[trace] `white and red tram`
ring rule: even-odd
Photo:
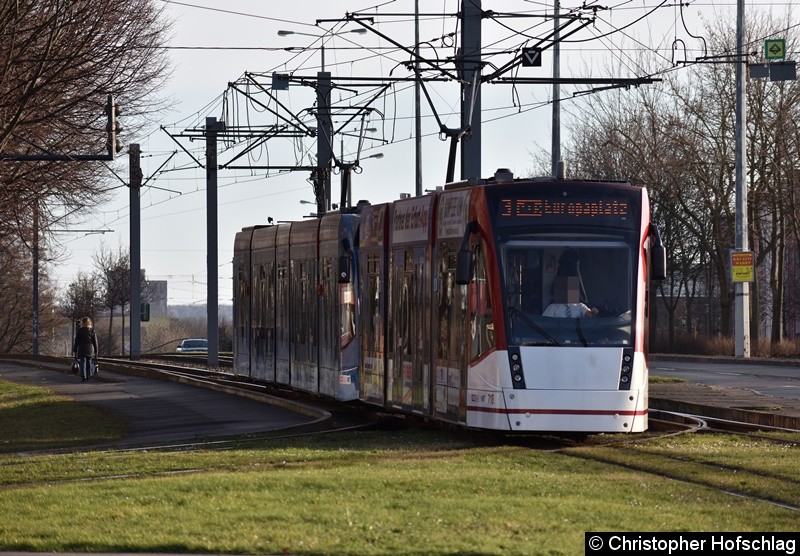
[[[647,305],[649,280],[664,277],[664,250],[650,216],[647,190],[627,184],[556,179],[514,180],[499,172],[497,177],[475,183],[450,183],[443,191],[384,204],[363,206],[354,214],[330,213],[320,219],[271,227],[242,229],[235,241],[234,269],[235,373],[259,380],[273,381],[341,400],[352,400],[476,428],[511,431],[637,432],[647,429]]]

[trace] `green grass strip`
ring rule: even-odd
[[[44,388],[24,385],[0,379],[0,452],[39,450],[78,446],[111,441],[123,437],[127,425],[114,415],[55,394]]]

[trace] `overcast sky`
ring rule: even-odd
[[[173,63],[172,76],[164,94],[174,105],[149,132],[136,137],[123,134],[124,143],[140,143],[146,187],[142,190],[142,265],[150,279],[169,280],[169,304],[201,304],[206,302],[206,230],[205,173],[182,148],[204,161],[204,140],[179,139],[181,148],[159,126],[174,133],[200,128],[208,116],[226,120],[229,126],[267,126],[278,122],[256,102],[247,102],[243,95],[229,93],[222,103],[228,84],[251,72],[268,76],[275,71],[313,77],[321,67],[320,41],[308,35],[278,36],[278,29],[321,35],[332,29],[338,36],[325,38],[325,62],[335,81],[355,77],[408,76],[401,63],[410,59],[390,42],[413,45],[413,9],[413,0],[373,3],[352,0],[295,0],[290,2],[231,0],[159,1],[173,24],[170,53]],[[562,45],[562,77],[634,77],[646,74],[636,59],[645,52],[662,71],[673,67],[673,42],[684,41],[691,59],[696,55],[703,29],[699,16],[735,18],[735,1],[692,3],[684,11],[685,29],[679,8],[667,2],[613,1],[597,12],[597,20]],[[283,173],[241,169],[219,171],[218,217],[219,304],[230,304],[232,247],[235,233],[245,226],[301,218],[315,207],[300,202],[315,200],[306,172]],[[553,89],[548,85],[483,85],[483,140],[482,173],[486,177],[502,166],[521,176],[534,171],[533,153],[550,152]],[[353,200],[387,201],[414,191],[413,87],[401,82],[374,100],[370,117],[363,125],[374,130],[363,144],[361,172],[353,177]],[[54,269],[60,287],[65,287],[79,270],[91,271],[92,256],[102,244],[113,250],[129,248],[128,189],[120,186],[113,200],[75,228],[109,230],[106,234],[59,234],[67,259]],[[552,31],[552,3],[510,0],[483,2],[485,9],[528,16],[483,21],[483,45],[492,65],[507,63],[524,43],[532,45]],[[454,14],[460,5],[454,0],[421,1],[421,39],[432,45],[426,56],[445,58],[454,54],[459,30]],[[243,165],[310,165],[316,152],[312,140],[296,141],[277,137],[238,161]],[[423,172],[425,189],[444,184],[448,144],[439,139],[437,123],[423,98]],[[429,84],[434,107],[447,127],[458,127],[459,91],[455,83]],[[358,24],[315,23],[317,19],[341,19],[350,11],[374,16],[374,27],[386,37],[348,33]],[[313,105],[314,97],[310,87],[294,86],[275,95],[286,108],[299,113]],[[588,86],[562,87],[562,142],[568,141],[569,114],[580,106],[572,94]],[[359,141],[349,134],[334,138],[336,154],[351,162]],[[551,77],[553,56],[546,50],[541,68],[525,68],[513,73],[520,77]],[[333,93],[333,103],[364,103],[370,89],[364,87],[364,95],[350,102],[351,90]],[[242,153],[242,144],[220,145],[220,164]],[[787,10],[787,2],[747,2],[749,9]],[[128,176],[126,152],[114,166],[120,176]],[[334,174],[332,197],[337,203],[339,176]],[[268,97],[251,86],[253,97],[265,103]],[[569,0],[561,5],[564,12],[583,3]],[[358,136],[358,118],[344,130]],[[379,152],[384,158],[366,158]]]

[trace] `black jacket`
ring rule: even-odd
[[[98,354],[98,345],[94,329],[90,327],[81,327],[77,330],[73,346],[73,350],[72,350],[76,357],[92,357]]]

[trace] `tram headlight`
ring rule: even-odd
[[[631,349],[629,348],[624,350],[622,355],[620,368],[619,387],[620,390],[630,390],[632,383],[632,376],[634,355]]]
[[[514,346],[510,346],[508,352],[508,371],[510,371],[511,377],[511,383],[514,389],[525,390],[526,386],[522,359],[519,347]]]

